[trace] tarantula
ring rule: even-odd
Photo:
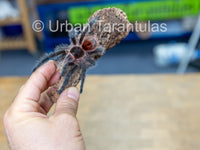
[[[53,87],[55,90],[51,92],[50,99],[51,97],[52,102],[56,102],[56,100],[63,90],[71,86],[76,86],[81,79],[80,93],[82,93],[85,79],[86,75],[86,71],[89,67],[94,66],[98,58],[99,58],[108,50],[112,48],[122,40],[129,34],[131,27],[127,17],[126,13],[119,9],[114,7],[112,8],[107,8],[101,9],[97,11],[88,19],[89,23],[84,27],[82,32],[76,32],[76,30],[72,30],[69,35],[71,41],[71,45],[63,44],[56,47],[54,52],[46,55],[42,58],[33,70],[34,71],[40,66],[50,59],[54,60],[56,64],[58,72],[61,74],[61,78],[57,84]],[[106,24],[110,24],[113,28],[113,30],[104,30]],[[120,27],[123,23],[125,29],[122,33],[116,25],[117,23]]]
[[[87,35],[87,32],[88,34],[90,28],[98,21],[99,17],[95,17],[97,18],[91,19],[91,20],[87,26],[85,27],[81,33],[78,33],[73,29],[69,35],[69,36],[71,40],[71,44],[68,46],[67,44],[63,44],[56,47],[55,51],[43,57],[35,67],[34,66],[33,72],[40,66],[46,62],[47,60],[51,59],[62,64],[61,73],[61,77],[64,77],[64,80],[60,88],[59,90],[58,88],[58,93],[61,94],[66,87],[70,79],[70,78],[74,73],[76,71],[80,69],[81,71],[81,80],[80,93],[82,93],[83,89],[83,87],[86,75],[86,70],[90,67],[95,65],[95,61],[100,57],[103,55],[104,49],[99,43],[98,38],[94,35]],[[67,67],[71,67],[71,69],[67,72]]]

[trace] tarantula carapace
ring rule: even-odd
[[[81,75],[80,79],[81,79],[80,93],[82,93],[86,74],[86,70],[90,67],[95,65],[96,60],[103,55],[104,49],[99,43],[98,38],[94,35],[87,35],[87,34],[92,27],[94,23],[98,21],[98,17],[91,19],[91,20],[87,26],[85,27],[81,33],[77,33],[75,29],[71,31],[70,35],[71,43],[69,46],[67,44],[63,44],[56,47],[55,51],[43,57],[36,66],[33,70],[34,71],[40,66],[47,61],[47,60],[52,59],[56,62],[60,62],[61,77],[65,77],[62,84],[58,90],[58,93],[61,94],[66,87],[71,77],[74,73],[75,71],[80,70],[81,70]],[[71,69],[67,71],[68,66]]]

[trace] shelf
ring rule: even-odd
[[[37,51],[37,49],[34,37],[33,31],[31,27],[30,18],[28,9],[27,0],[15,0],[18,6],[19,11],[21,16],[14,18],[11,17],[3,20],[0,20],[0,27],[8,25],[21,25],[23,30],[23,37],[20,37],[4,38],[0,40],[0,51],[7,50],[20,50],[25,49],[29,50],[30,53],[35,54]]]
[[[11,25],[21,24],[21,19],[19,18],[6,18],[8,19],[0,20],[0,26]]]
[[[0,51],[3,50],[13,50],[17,49],[15,50],[25,49],[27,48],[27,44],[26,39],[25,41],[23,37],[16,37],[14,38],[5,38],[1,40],[0,41]]]

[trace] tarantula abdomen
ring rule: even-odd
[[[95,50],[95,49],[97,46],[97,39],[96,39],[92,37],[89,37],[85,39],[82,45],[82,48],[86,51],[90,51],[90,52],[94,50]]]

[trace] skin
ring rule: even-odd
[[[48,94],[52,89],[48,87],[52,86],[59,80],[60,76],[56,71],[56,67],[53,61],[49,61],[41,67],[34,72],[28,80],[21,88],[13,103],[12,104],[5,114],[3,119],[6,137],[10,146],[10,150],[85,150],[85,145],[76,116],[78,106],[79,96],[79,92],[74,86],[62,92],[60,96],[57,101],[54,112],[51,116],[46,116],[53,104],[50,100]]]

